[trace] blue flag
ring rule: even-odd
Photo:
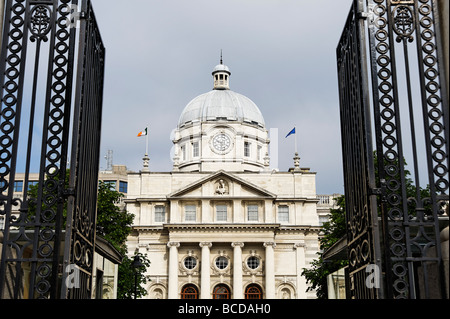
[[[286,138],[291,135],[296,133],[295,128],[295,127],[286,135],[285,139]]]

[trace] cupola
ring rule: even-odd
[[[226,65],[223,64],[223,60],[221,55],[220,64],[215,67],[212,73],[214,81],[214,90],[228,90],[230,89],[229,84],[229,80],[231,73],[229,69]]]

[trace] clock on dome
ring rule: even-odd
[[[224,154],[228,152],[231,148],[231,143],[232,145],[231,139],[226,133],[222,132],[217,134],[212,138],[212,146],[215,151],[221,154]]]

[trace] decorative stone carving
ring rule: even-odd
[[[228,195],[229,193],[229,189],[228,182],[223,179],[219,179],[215,184],[215,194],[218,195]]]

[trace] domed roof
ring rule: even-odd
[[[214,89],[207,93],[199,95],[187,104],[179,119],[178,126],[179,128],[189,123],[223,120],[243,122],[263,127],[265,127],[265,123],[262,114],[256,104],[244,95],[234,92],[229,89],[229,77],[231,73],[228,67],[222,63],[222,58],[219,64],[213,69]]]
[[[179,119],[178,128],[192,122],[199,122],[223,120],[242,122],[253,124],[261,127],[265,127],[265,123],[262,114],[256,104],[251,100],[245,96],[230,90],[211,90],[213,91],[200,95],[187,104]]]
[[[215,74],[217,72],[223,71],[228,73],[231,74],[231,73],[229,69],[226,65],[222,64],[219,64],[214,68],[212,73]]]

